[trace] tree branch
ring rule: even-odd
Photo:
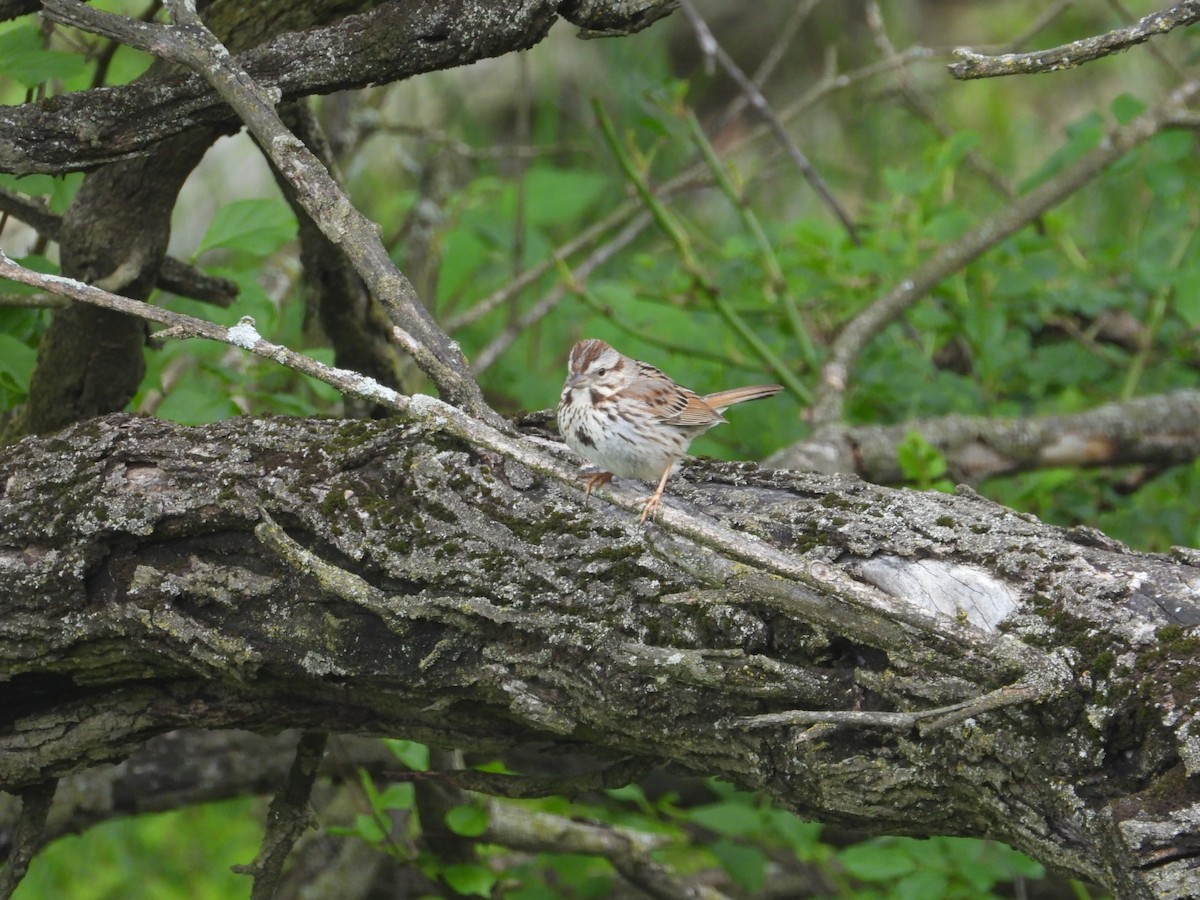
[[[503,422],[488,407],[470,373],[460,348],[441,331],[420,301],[410,283],[394,265],[373,224],[355,208],[318,158],[286,128],[273,107],[279,96],[271,97],[232,62],[230,55],[186,2],[166,3],[178,25],[170,26],[142,22],[91,8],[72,0],[46,0],[44,14],[58,21],[92,31],[181,64],[203,75],[243,120],[274,166],[296,191],[296,198],[325,234],[347,255],[373,294],[384,306],[395,325],[413,337],[404,346],[449,402],[497,425]]]
[[[257,857],[251,865],[234,866],[234,871],[253,876],[252,900],[269,900],[276,895],[287,856],[302,833],[315,825],[309,806],[309,798],[324,755],[328,736],[325,731],[311,730],[302,734],[295,750],[295,756],[284,783],[273,799],[268,812],[266,835]]]
[[[951,479],[976,484],[988,478],[1045,468],[1134,465],[1169,466],[1188,462],[1200,455],[1200,392],[1185,390],[1102,406],[1083,413],[1016,419],[950,416],[886,426],[844,426],[828,428],[769,457],[767,465],[827,473],[854,473],[873,483],[896,484],[906,481],[898,460],[898,448],[913,430],[945,457]]]
[[[238,295],[238,285],[231,280],[210,275],[200,269],[173,257],[166,256],[156,284],[160,289],[222,307],[230,307]],[[62,217],[31,198],[0,186],[0,210],[29,225],[41,235],[51,240],[58,241],[62,230]]]
[[[995,56],[978,53],[967,48],[958,48],[952,52],[962,61],[948,66],[951,73],[958,80],[1060,71],[1077,67],[1100,58],[1126,50],[1153,37],[1200,21],[1200,1],[1186,0],[1176,5],[1145,16],[1135,24],[1050,49],[1019,54],[1011,53]]]
[[[285,100],[400,80],[424,72],[439,70],[530,47],[543,38],[556,17],[551,0],[416,0],[394,0],[321,27],[282,34],[238,55],[234,63],[255,81]],[[144,77],[133,84],[71,93],[39,103],[0,108],[0,171],[16,174],[45,173],[55,174],[86,169],[144,153],[156,142],[199,126],[235,131],[240,124],[216,92],[199,75],[163,76]],[[64,0],[54,8],[69,24],[74,10],[87,19],[85,4]]]
[[[765,791],[799,813],[882,833],[954,833],[992,836],[1131,897],[1147,896],[1146,879],[1187,872],[1187,779],[1200,770],[1190,682],[1177,676],[1200,665],[1200,570],[1179,559],[1136,553],[1085,534],[1054,529],[974,498],[889,490],[847,479],[760,472],[749,466],[688,466],[670,500],[668,527],[638,528],[632,513],[595,503],[523,464],[528,442],[482,446],[431,415],[404,424],[291,420],[234,420],[195,430],[121,415],[0,450],[0,673],[20,701],[0,708],[0,785],[13,790],[114,758],[179,725],[269,729],[281,725],[406,736],[438,745],[489,750],[535,741],[623,757],[635,754]],[[857,724],[855,713],[886,714],[892,728]],[[1119,836],[1159,828],[1153,845]]]

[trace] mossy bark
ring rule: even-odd
[[[442,746],[497,750],[537,740],[616,757],[649,757],[765,792],[800,813],[876,833],[990,835],[1131,897],[1183,897],[1191,882],[1200,745],[1194,735],[1200,571],[1186,550],[1172,557],[1134,553],[1090,531],[1056,529],[983,500],[877,488],[852,479],[768,473],[746,466],[696,464],[672,485],[668,505],[715,519],[760,555],[658,525],[638,528],[635,515],[513,462],[420,425],[280,419],[240,420],[191,429],[120,414],[11,446],[0,460],[0,652],[0,785],[11,791],[128,755],[151,737],[183,726],[271,731],[288,726],[407,737]],[[755,563],[768,551],[792,569]]]

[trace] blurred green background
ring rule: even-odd
[[[381,228],[396,261],[475,364],[488,398],[505,414],[555,405],[572,341],[599,336],[702,393],[763,380],[783,380],[790,390],[770,403],[748,404],[692,448],[698,454],[754,460],[808,435],[804,413],[829,342],[853,317],[935,251],[1098,146],[1109,129],[1159,100],[1196,61],[1197,34],[1181,31],[1111,59],[1051,75],[956,83],[946,72],[953,46],[1043,48],[1116,27],[1157,8],[1153,2],[1056,4],[1057,13],[1035,30],[1048,3],[929,0],[882,4],[879,24],[863,3],[713,0],[696,5],[723,46],[749,74],[779,52],[763,89],[771,108],[858,225],[858,245],[751,111],[727,75],[707,63],[681,14],[629,38],[581,42],[564,22],[531,51],[395,85],[317,100],[353,199]],[[949,414],[1016,416],[1084,411],[1107,402],[1197,385],[1200,380],[1200,197],[1195,133],[1181,128],[1155,136],[1038,221],[947,280],[869,345],[853,374],[846,415],[850,423],[894,423]],[[714,782],[709,803],[684,809],[670,796],[649,800],[634,787],[578,803],[541,801],[543,809],[670,834],[667,858],[682,869],[723,865],[745,896],[762,896],[772,858],[787,853],[827,876],[841,898],[993,897],[1035,890],[1041,867],[995,843],[954,839],[822,843],[823,829]],[[229,325],[251,314],[264,336],[330,362],[333,354],[305,320],[293,217],[253,145],[242,136],[218,142],[186,187],[175,215],[171,252],[239,283],[240,299],[227,311],[165,294],[155,302]],[[261,833],[259,801],[239,801],[116,822],[59,842],[36,861],[16,897],[240,897],[250,885],[227,866],[251,861]],[[1044,470],[979,485],[985,495],[1058,524],[1087,524],[1146,551],[1199,543],[1200,463],[1137,476],[1118,471]],[[342,401],[332,389],[226,346],[178,340],[147,354],[149,370],[133,408],[191,425],[241,414],[339,415]],[[96,64],[60,35],[50,43],[27,17],[0,25],[0,99],[20,104],[36,84],[58,93],[91,86]],[[516,898],[609,896],[613,870],[592,858],[535,859],[499,878],[494,853],[462,876],[461,891]],[[49,310],[0,306],[0,411],[22,404]],[[56,269],[56,248],[7,221],[0,246],[32,267]],[[82,176],[0,178],[0,183],[65,209]],[[937,454],[912,452],[907,465],[912,484],[940,486]],[[122,48],[108,67],[110,84],[137,77],[147,58]],[[1055,882],[1038,896],[1095,897],[1084,885]],[[366,792],[374,807],[404,810],[411,797]],[[372,811],[349,831],[371,841]],[[111,1],[104,7],[138,15],[139,4]],[[429,390],[415,371],[407,390]]]

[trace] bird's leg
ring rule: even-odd
[[[591,475],[588,477],[585,488],[585,503],[586,503],[593,489],[611,482],[614,477],[612,473],[606,472],[600,472]]]
[[[652,518],[659,508],[668,478],[674,467],[674,461],[666,469],[661,478],[655,491],[649,497],[645,499],[642,513],[639,519],[639,523],[644,523],[648,518]]]

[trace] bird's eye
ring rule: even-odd
[[[607,374],[608,369],[604,367],[596,369],[596,374],[599,376],[603,376]]]

